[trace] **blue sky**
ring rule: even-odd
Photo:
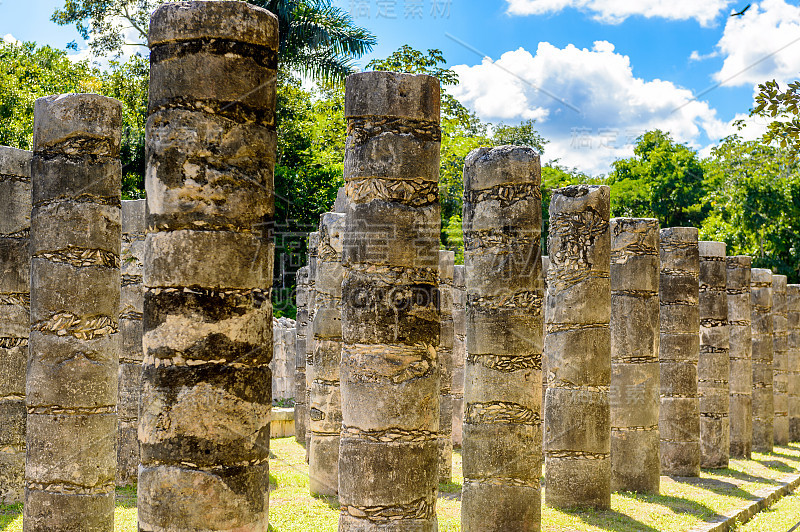
[[[645,130],[660,127],[704,154],[722,137],[735,131],[730,122],[745,117],[752,104],[754,84],[773,78],[783,82],[795,79],[800,71],[800,10],[797,0],[760,0],[741,17],[729,17],[749,3],[745,0],[333,0],[336,5],[351,12],[356,23],[370,29],[380,40],[374,52],[357,63],[363,66],[371,57],[385,57],[405,43],[418,49],[439,48],[462,81],[450,91],[485,121],[513,123],[532,117],[549,142],[545,149],[544,160],[558,159],[559,163],[593,174],[607,172],[612,160],[632,154],[632,141]],[[73,39],[84,45],[73,28],[59,27],[48,20],[51,13],[64,0],[0,0],[0,34],[61,47]],[[763,130],[763,121],[750,119],[744,136],[755,137]]]

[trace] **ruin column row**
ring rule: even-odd
[[[658,427],[660,394],[659,343],[659,224],[657,219],[615,218],[611,220],[611,320],[610,324],[612,364],[610,396],[611,428],[612,491],[630,491],[658,494],[660,487],[659,433]]]
[[[25,378],[30,330],[30,262],[29,251],[31,215],[31,152],[9,147],[0,147],[0,243],[0,503],[10,504],[22,502],[25,479],[25,429],[26,417],[25,394]]]
[[[699,243],[700,268],[699,287],[700,347],[698,366],[698,386],[700,422],[701,468],[724,468],[728,466],[730,451],[730,434],[729,417],[730,395],[729,378],[730,374],[727,281],[726,243],[703,241]]]
[[[795,442],[800,441],[800,284],[789,284],[787,288],[787,327],[788,333],[787,337],[788,349],[788,406],[790,441]]]
[[[752,447],[752,363],[751,306],[750,286],[751,282],[751,258],[746,256],[732,256],[726,258],[727,272],[726,291],[727,297],[729,332],[729,362],[730,366],[729,379],[730,392],[729,401],[730,437],[730,457],[750,459]]]
[[[462,527],[465,532],[501,531],[507,530],[539,531],[541,515],[540,467],[541,459],[541,371],[543,294],[540,253],[541,226],[540,161],[536,151],[528,147],[503,146],[473,150],[465,159],[464,176],[465,198],[463,211],[467,300],[466,319],[468,355],[465,368],[463,455]]]
[[[146,200],[122,201],[121,298],[119,323],[122,348],[120,355],[118,375],[119,379],[118,404],[119,432],[117,447],[117,485],[134,485],[137,480],[140,457],[138,435],[138,413],[141,382],[143,315],[143,285],[144,251],[146,224]]]
[[[787,445],[789,441],[788,394],[788,333],[787,310],[787,277],[783,275],[772,275],[773,286],[773,306],[772,310],[773,330],[773,381],[774,413],[773,428],[775,445]]]
[[[341,302],[343,271],[341,260],[343,232],[345,228],[345,215],[340,213],[324,213],[320,218],[315,285],[316,303],[312,327],[314,345],[313,364],[307,378],[311,383],[309,409],[310,413],[309,484],[311,494],[334,496],[338,493],[338,462],[342,414],[340,388],[340,371],[342,340]]]
[[[308,426],[306,422],[309,417],[306,393],[306,348],[308,331],[309,273],[308,266],[303,266],[296,273],[296,332],[295,355],[295,390],[294,394],[295,406],[295,441],[304,447],[306,446]]]
[[[558,508],[581,507],[610,508],[611,457],[611,427],[609,397],[611,370],[610,318],[611,314],[610,258],[611,244],[609,223],[610,191],[608,186],[577,185],[553,190],[550,205],[550,230],[548,242],[550,265],[547,277],[546,324],[545,348],[548,374],[545,401],[545,430],[544,434],[546,499],[547,504]]]
[[[139,425],[141,460],[138,482],[138,527],[142,531],[237,530],[259,532],[268,529],[269,465],[269,428],[271,409],[272,308],[271,303],[274,246],[271,233],[274,214],[273,174],[276,151],[275,113],[278,23],[273,13],[243,2],[181,2],[164,4],[153,13],[149,30],[150,62],[150,88],[146,137],[147,163],[146,187],[148,207],[144,278],[144,353]]]
[[[439,281],[440,323],[440,340],[437,354],[440,371],[440,399],[439,406],[440,412],[438,446],[440,456],[439,469],[439,483],[449,483],[452,479],[452,463],[453,441],[452,433],[453,403],[452,386],[453,372],[454,322],[453,318],[454,278],[454,252],[445,250],[439,250]]]
[[[27,409],[24,531],[112,531],[114,526],[114,497],[116,464],[120,297],[121,185],[120,147],[122,107],[119,101],[92,94],[69,94],[37,99],[34,109],[34,150],[31,170],[33,189],[31,220],[31,302],[30,341],[26,381],[26,405]]]
[[[461,447],[463,439],[464,388],[465,384],[466,344],[466,274],[464,265],[454,265],[453,298],[453,324],[454,334],[453,343],[452,382],[451,386],[452,402],[452,433],[454,446]]]
[[[437,359],[440,329],[438,286],[438,256],[441,223],[438,188],[441,138],[439,81],[434,77],[386,72],[363,72],[346,78],[345,111],[348,127],[344,168],[348,204],[343,252],[345,276],[342,288],[342,327],[343,343],[340,376],[343,421],[339,460],[340,531],[411,530],[429,532],[437,530],[436,505],[439,456],[437,442],[439,423],[439,369]]]
[[[773,370],[772,274],[771,270],[754,268],[751,271],[751,320],[752,342],[752,432],[752,450],[758,452],[772,452],[774,444],[774,434],[773,423],[774,415]]]
[[[699,355],[699,276],[700,266],[698,242],[698,232],[696,228],[677,227],[660,229],[660,283],[659,290],[660,312],[660,347],[659,351],[661,396],[659,426],[661,442],[660,451],[662,474],[692,477],[700,475],[700,426],[697,370]]]

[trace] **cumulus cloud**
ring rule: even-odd
[[[718,15],[729,6],[733,0],[706,0],[702,1],[694,0],[506,0],[508,4],[508,13],[515,15],[538,15],[558,12],[568,8],[574,8],[592,14],[595,19],[603,22],[617,24],[632,16],[655,17],[676,20],[696,19],[703,26],[710,26]]]
[[[797,78],[800,72],[800,7],[788,4],[783,0],[765,0],[758,4],[754,4],[742,17],[730,17],[716,49],[725,57],[722,67],[714,76],[715,81],[727,86],[751,85],[774,79],[785,81]]]
[[[1,41],[7,44],[12,44],[16,45],[21,44],[21,41],[20,41],[13,36],[13,35],[9,33],[0,38]]]
[[[522,48],[504,53],[494,64],[488,57],[476,66],[460,65],[452,67],[460,77],[460,84],[451,90],[456,97],[485,120],[512,122],[528,118],[537,118],[537,128],[550,142],[546,147],[545,160],[559,159],[559,163],[592,174],[606,173],[615,159],[630,156],[637,137],[646,131],[657,128],[670,132],[675,140],[700,149],[705,135],[714,140],[725,131],[726,124],[717,118],[716,111],[705,102],[694,100],[691,91],[661,79],[645,80],[634,76],[628,57],[615,52],[613,44],[598,40],[591,49],[579,49],[572,44],[560,49],[546,42],[539,43],[535,55]]]

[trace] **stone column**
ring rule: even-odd
[[[660,487],[659,433],[658,427],[660,399],[659,338],[659,222],[655,219],[631,218],[615,218],[610,221],[611,239],[611,319],[610,323],[612,356],[610,398],[611,426],[611,486],[613,491],[628,491],[658,494]]]
[[[454,320],[453,316],[454,286],[454,251],[439,250],[439,277],[438,281],[440,306],[440,341],[437,353],[440,372],[440,414],[438,444],[440,457],[439,470],[439,483],[448,483],[452,481],[452,463],[453,441],[452,434],[453,400],[452,385],[454,370],[453,352],[454,348]]]
[[[453,295],[453,328],[454,332],[453,347],[452,382],[451,389],[453,410],[452,423],[453,446],[461,448],[463,439],[464,385],[466,354],[466,275],[464,265],[455,265],[453,270],[454,274]]]
[[[30,240],[31,262],[31,300],[30,339],[26,381],[26,404],[27,408],[24,531],[112,531],[114,527],[114,501],[117,429],[117,377],[120,348],[119,342],[121,210],[121,166],[119,160],[122,109],[119,101],[92,94],[69,94],[36,99],[34,110],[34,149],[31,172],[33,189]]]
[[[305,421],[309,418],[308,405],[306,395],[306,354],[307,336],[309,328],[308,315],[308,306],[309,296],[308,292],[309,278],[308,266],[303,266],[296,273],[296,305],[297,309],[296,322],[295,364],[296,364],[294,397],[295,403],[295,441],[303,446],[306,446],[308,425]]]
[[[317,303],[316,283],[318,260],[318,248],[320,241],[320,233],[316,231],[309,233],[307,249],[308,259],[307,318],[307,328],[305,348],[306,352],[306,366],[305,401],[308,406],[305,422],[307,428],[306,435],[306,462],[310,461],[310,446],[313,435],[311,429],[311,393],[314,371],[314,358],[315,340],[313,326]]]
[[[546,500],[548,505],[559,508],[579,507],[610,508],[610,489],[611,473],[610,442],[611,434],[609,393],[611,370],[610,315],[611,311],[610,258],[611,239],[609,221],[610,191],[608,186],[577,185],[553,190],[550,205],[550,230],[548,242],[550,265],[547,278],[546,325],[545,349],[548,373],[545,406],[545,431],[544,435]]]
[[[773,381],[774,413],[773,428],[775,445],[787,445],[789,441],[788,394],[788,333],[787,310],[787,277],[783,275],[773,275],[773,307],[772,311],[773,323]]]
[[[540,159],[536,151],[528,147],[503,146],[473,150],[464,161],[464,231],[467,298],[467,359],[465,371],[463,458],[462,527],[464,531],[540,531],[541,397],[542,308],[544,299],[540,256],[541,226]]]
[[[753,386],[752,397],[752,450],[758,452],[772,452],[774,444],[774,430],[773,426],[774,412],[773,379],[773,332],[772,309],[773,304],[772,281],[772,272],[767,269],[752,268],[751,273],[751,321],[752,343],[752,382]]]
[[[23,491],[25,480],[25,377],[30,329],[30,258],[29,254],[31,203],[31,152],[9,147],[0,147],[0,236],[0,503],[12,504],[23,501]]]
[[[700,473],[700,429],[697,367],[699,358],[699,261],[698,232],[696,228],[678,227],[662,229],[660,233],[660,347],[659,351],[660,367],[661,399],[659,419],[661,468],[664,475],[698,477]]]
[[[274,14],[243,2],[197,2],[165,3],[153,13],[149,30],[150,64],[149,114],[146,131],[148,224],[145,250],[144,353],[139,428],[141,451],[138,490],[138,525],[140,531],[187,531],[194,530],[263,531],[268,528],[268,464],[271,405],[272,311],[271,298],[274,246],[271,235],[273,214],[273,173],[276,149],[275,111],[278,23]]]
[[[437,530],[436,505],[438,471],[439,381],[437,358],[440,322],[438,307],[438,255],[440,236],[440,210],[438,192],[440,139],[440,82],[431,76],[381,72],[364,72],[347,77],[344,108],[349,126],[344,166],[348,206],[343,256],[345,275],[343,286],[341,390],[343,421],[339,463],[340,531],[404,531],[429,532]]]
[[[295,359],[296,347],[296,322],[293,320],[286,319],[286,326],[282,329],[283,339],[283,344],[287,358],[285,364],[287,377],[283,392],[285,396],[282,398],[288,399],[294,397],[295,385],[295,375],[296,363]]]
[[[117,485],[134,485],[137,481],[140,458],[138,435],[138,420],[139,392],[141,385],[141,371],[143,358],[142,345],[143,280],[144,246],[146,227],[146,200],[122,201],[122,232],[121,265],[122,285],[119,324],[122,346],[119,362],[118,379],[118,402]]]
[[[541,421],[542,431],[543,436],[546,432],[544,413],[544,408],[547,386],[548,373],[547,366],[547,354],[543,347],[542,360],[541,364],[542,368],[542,419]],[[545,300],[544,304],[546,309],[547,299],[547,277],[550,265],[550,257],[545,255],[541,257],[542,261],[542,271],[543,287]],[[542,333],[543,343],[546,338],[546,328],[543,319],[542,324]],[[542,457],[542,468],[544,468],[544,454]]]
[[[752,446],[752,358],[750,286],[751,278],[751,259],[747,256],[727,257],[727,285],[729,329],[730,393],[729,405],[730,417],[730,457],[750,459]]]
[[[787,288],[787,310],[788,332],[788,404],[790,441],[795,442],[800,441],[800,284],[789,284]]]
[[[700,351],[698,365],[698,387],[700,418],[701,468],[727,468],[729,461],[730,445],[729,407],[730,395],[729,376],[730,372],[727,285],[726,244],[722,242],[700,241],[699,246],[700,262],[699,293],[700,327]]]
[[[313,324],[314,347],[313,364],[308,376],[311,381],[310,403],[310,426],[311,435],[309,457],[310,490],[312,494],[335,496],[338,491],[338,466],[340,435],[342,423],[342,413],[340,389],[340,370],[342,342],[341,303],[343,268],[341,263],[342,243],[342,234],[345,228],[345,215],[338,213],[326,213],[321,215],[315,288],[317,302]]]

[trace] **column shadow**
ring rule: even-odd
[[[778,460],[764,460],[754,459],[753,461],[773,470],[785,473],[792,473],[797,471],[796,469]]]

